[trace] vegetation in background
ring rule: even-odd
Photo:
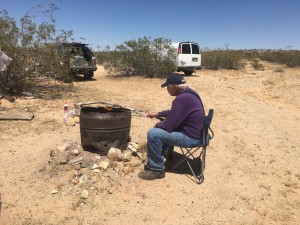
[[[264,65],[260,63],[260,60],[256,58],[253,58],[251,62],[252,67],[256,70],[264,70]]]
[[[227,50],[218,49],[216,50],[210,50],[202,51],[202,67],[208,69],[214,70],[225,69],[239,70],[245,67],[245,63],[243,59],[243,55],[241,51],[237,51],[226,49]]]
[[[69,58],[64,53],[57,54],[57,49],[61,42],[67,42],[72,39],[72,31],[56,30],[55,21],[53,14],[58,8],[52,3],[47,10],[42,10],[43,15],[47,15],[51,21],[38,24],[34,21],[35,15],[29,11],[21,18],[18,26],[14,18],[9,17],[7,10],[0,11],[0,48],[13,60],[7,70],[0,73],[0,94],[20,94],[26,91],[32,91],[45,78],[55,78],[61,79],[65,82],[73,82],[73,77],[69,71]],[[144,37],[137,40],[129,40],[118,46],[112,51],[108,45],[103,51],[96,52],[97,61],[110,73],[115,75],[134,76],[142,76],[150,78],[157,77],[165,77],[169,72],[173,72],[176,68],[174,63],[176,55],[176,50],[171,47],[171,40],[163,38],[157,38],[153,40],[148,37]],[[294,50],[232,50],[228,48],[222,49],[210,50],[206,49],[202,51],[202,67],[210,70],[228,69],[239,70],[243,68],[248,60],[253,68],[263,70],[264,68],[260,61],[266,61],[284,64],[288,67],[296,67],[300,66],[300,51]],[[280,70],[274,72],[284,72]]]
[[[283,73],[284,71],[284,69],[280,67],[281,68],[277,68],[273,71],[279,73]]]
[[[258,57],[262,60],[272,62],[281,63],[279,64],[284,64],[288,67],[296,67],[300,66],[300,51],[294,50],[264,50],[262,51],[258,51],[257,53],[257,57]]]
[[[176,68],[175,67],[175,61],[176,53],[175,49],[171,45],[171,40],[162,38],[157,38],[152,40],[148,37],[144,37],[142,38],[138,38],[138,40],[133,40],[127,41],[120,45],[116,46],[115,50],[109,52],[109,48],[105,51],[97,54],[97,58],[98,62],[101,62],[105,69],[112,73],[116,75],[135,76],[142,76],[151,78],[156,77],[165,77],[169,72],[173,72]]]
[[[53,12],[58,9],[55,5],[51,4],[49,8],[44,12],[51,17],[50,22],[44,22],[40,24],[35,23],[33,19],[36,16],[28,12],[20,20],[19,27],[13,18],[9,17],[8,12],[4,10],[0,12],[0,48],[13,60],[7,70],[1,73],[0,78],[0,93],[7,94],[19,94],[26,91],[30,91],[45,77],[53,76],[57,78],[61,78],[65,81],[71,81],[68,71],[68,63],[61,63],[66,59],[62,55],[56,54],[57,47],[61,42],[66,41],[71,37],[73,31],[66,31],[62,30],[57,33],[54,22]]]
[[[231,69],[238,70],[244,68],[246,60],[250,61],[250,62],[254,69],[263,70],[264,66],[260,62],[259,60],[263,61],[276,62],[274,63],[284,64],[288,67],[296,67],[300,66],[300,51],[296,50],[233,50],[227,49],[207,50],[202,51],[202,64],[203,68],[215,70],[224,69]]]

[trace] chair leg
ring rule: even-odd
[[[198,164],[199,174],[196,178],[198,182],[198,184],[202,183],[204,180],[204,171],[205,167],[206,151],[206,147],[203,147],[202,151],[198,159]]]
[[[193,155],[200,147],[199,147],[196,149],[186,149],[187,151],[185,154],[182,148],[180,148],[183,154],[183,156],[176,164],[172,166],[172,170],[173,169],[177,167],[185,161],[186,161],[190,170],[195,178],[195,182],[198,184],[201,184],[204,180],[204,174],[205,164],[206,150],[206,146],[202,146],[202,148],[203,148],[198,157],[194,157]],[[190,156],[194,159],[193,160],[197,159],[198,163],[198,171],[195,170],[195,168],[193,169],[188,160],[188,159]]]

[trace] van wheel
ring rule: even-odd
[[[94,75],[94,73],[92,72],[87,72],[84,74],[84,78],[87,79],[91,79]]]
[[[184,73],[187,77],[188,76],[192,75],[193,71],[184,71]]]

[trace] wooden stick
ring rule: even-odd
[[[34,115],[30,113],[27,113],[23,114],[0,114],[0,120],[33,120],[31,119],[35,116]]]
[[[75,108],[80,109],[82,106],[94,104],[105,104],[105,106],[108,106],[120,108],[125,108],[131,110],[131,112],[136,114],[137,115],[142,117],[145,116],[146,110],[140,109],[135,109],[124,106],[118,104],[112,103],[105,101],[90,101],[86,102],[82,102],[76,103],[74,105]]]

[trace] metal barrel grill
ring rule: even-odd
[[[89,151],[100,153],[100,155],[105,155],[108,153],[109,149],[113,147],[121,149],[127,147],[130,138],[131,116],[131,110],[126,108],[118,107],[111,107],[101,106],[95,107],[87,106],[85,107],[81,107],[80,112],[80,126],[81,144],[84,150]]]

